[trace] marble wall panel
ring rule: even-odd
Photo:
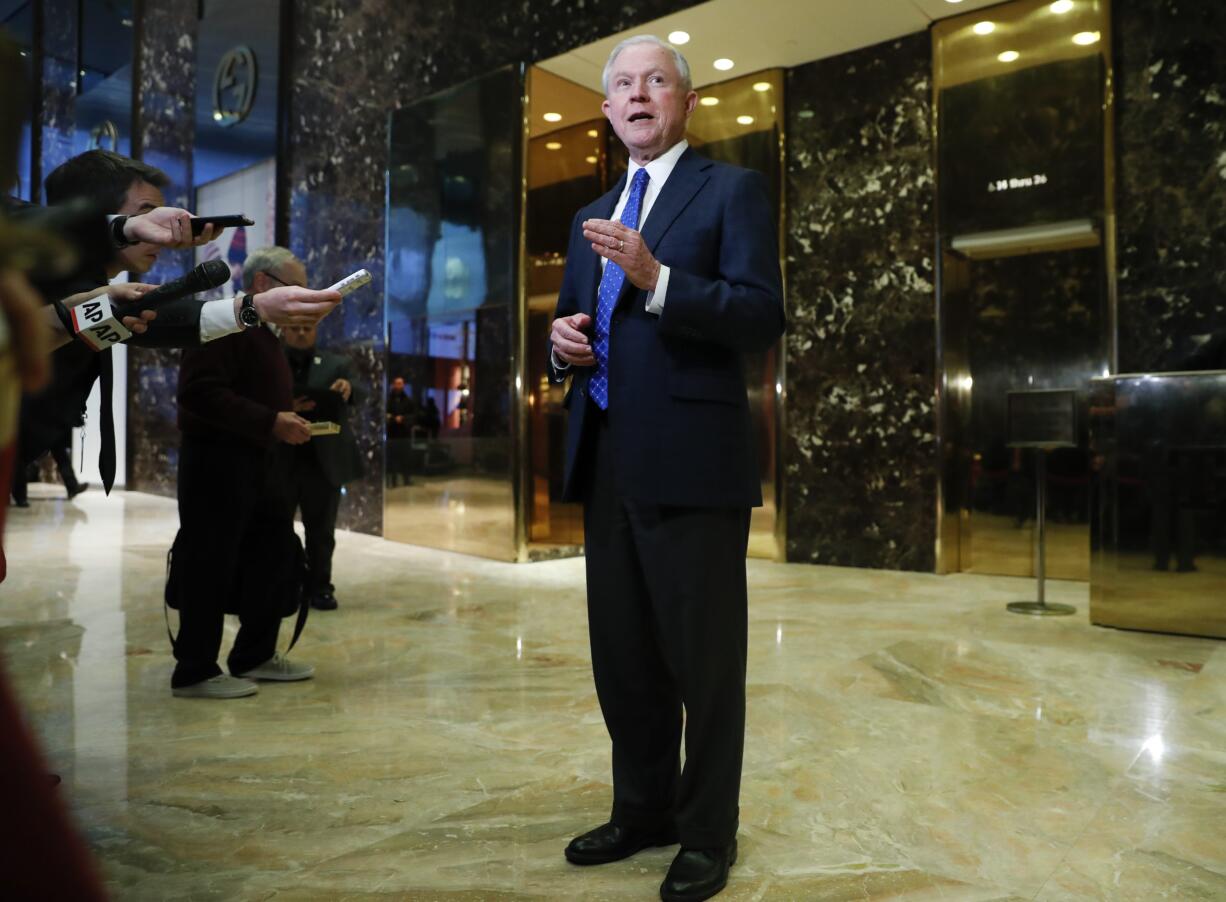
[[[73,0],[43,0],[43,18],[41,108],[41,179],[72,157],[75,122],[78,30],[77,5]]]
[[[628,0],[616,4],[576,5],[537,0],[501,5],[472,0],[443,4],[419,1],[392,4],[378,0],[298,0],[294,4],[291,71],[290,246],[306,263],[314,282],[326,283],[364,266],[374,275],[373,285],[349,297],[341,313],[321,324],[320,345],[352,355],[359,375],[371,388],[369,400],[353,416],[360,448],[367,463],[367,477],[350,485],[338,519],[341,526],[377,534],[382,531],[384,343],[383,311],[385,222],[384,211],[388,116],[395,108],[511,63],[537,61],[688,6],[693,0]]]
[[[164,191],[168,204],[187,207],[191,201],[194,125],[196,4],[184,3],[149,3],[143,3],[142,42],[138,47],[138,115],[133,143],[142,160],[165,171],[172,181]],[[179,352],[130,348],[128,360],[128,488],[165,495],[174,495],[179,435],[176,426],[176,395]],[[155,284],[180,276],[193,266],[193,251],[162,251],[157,264],[144,278]]]
[[[788,527],[787,556],[790,561],[925,571],[934,567],[937,472],[935,432],[935,304],[930,40],[926,32],[793,69],[788,73],[787,154],[788,217],[786,246],[790,326],[787,346],[788,428],[784,443]]]
[[[1226,217],[1226,75],[1226,7],[1219,3],[1176,0],[1113,0],[1117,114],[1117,238],[1118,242],[1120,371],[1140,372],[1179,366],[1189,336],[1226,329]]]

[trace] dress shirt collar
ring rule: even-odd
[[[633,159],[629,161],[625,191],[629,189],[635,175],[640,168],[646,168],[649,176],[649,186],[654,185],[658,192],[668,178],[680,157],[688,147],[688,141],[682,139],[666,152],[655,159],[647,163],[645,167],[639,165]]]

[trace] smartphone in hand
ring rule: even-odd
[[[244,214],[229,214],[230,215],[194,216],[190,219],[193,235],[200,235],[206,226],[211,224],[217,226],[219,230],[233,227],[254,225],[254,221],[249,219]]]

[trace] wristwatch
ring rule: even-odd
[[[123,249],[132,245],[138,243],[127,239],[124,234],[124,228],[127,221],[130,217],[126,215],[116,215],[109,221],[110,233],[113,244],[119,249]]]
[[[238,321],[245,328],[253,328],[261,325],[261,319],[254,305],[254,294],[245,294],[241,303],[238,313]]]

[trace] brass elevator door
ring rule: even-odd
[[[975,260],[946,255],[947,284],[959,287],[945,296],[949,315],[961,321],[960,327],[947,333],[947,341],[957,342],[965,368],[960,378],[961,474],[960,569],[974,573],[1033,576],[1037,486],[1035,450],[1009,448],[1005,400],[1011,390],[1073,388],[1087,399],[1090,379],[1103,374],[1106,366],[1102,252],[1096,247]],[[1089,580],[1089,527],[1091,462],[1083,403],[1078,447],[1047,453],[1047,575],[1054,578]]]

